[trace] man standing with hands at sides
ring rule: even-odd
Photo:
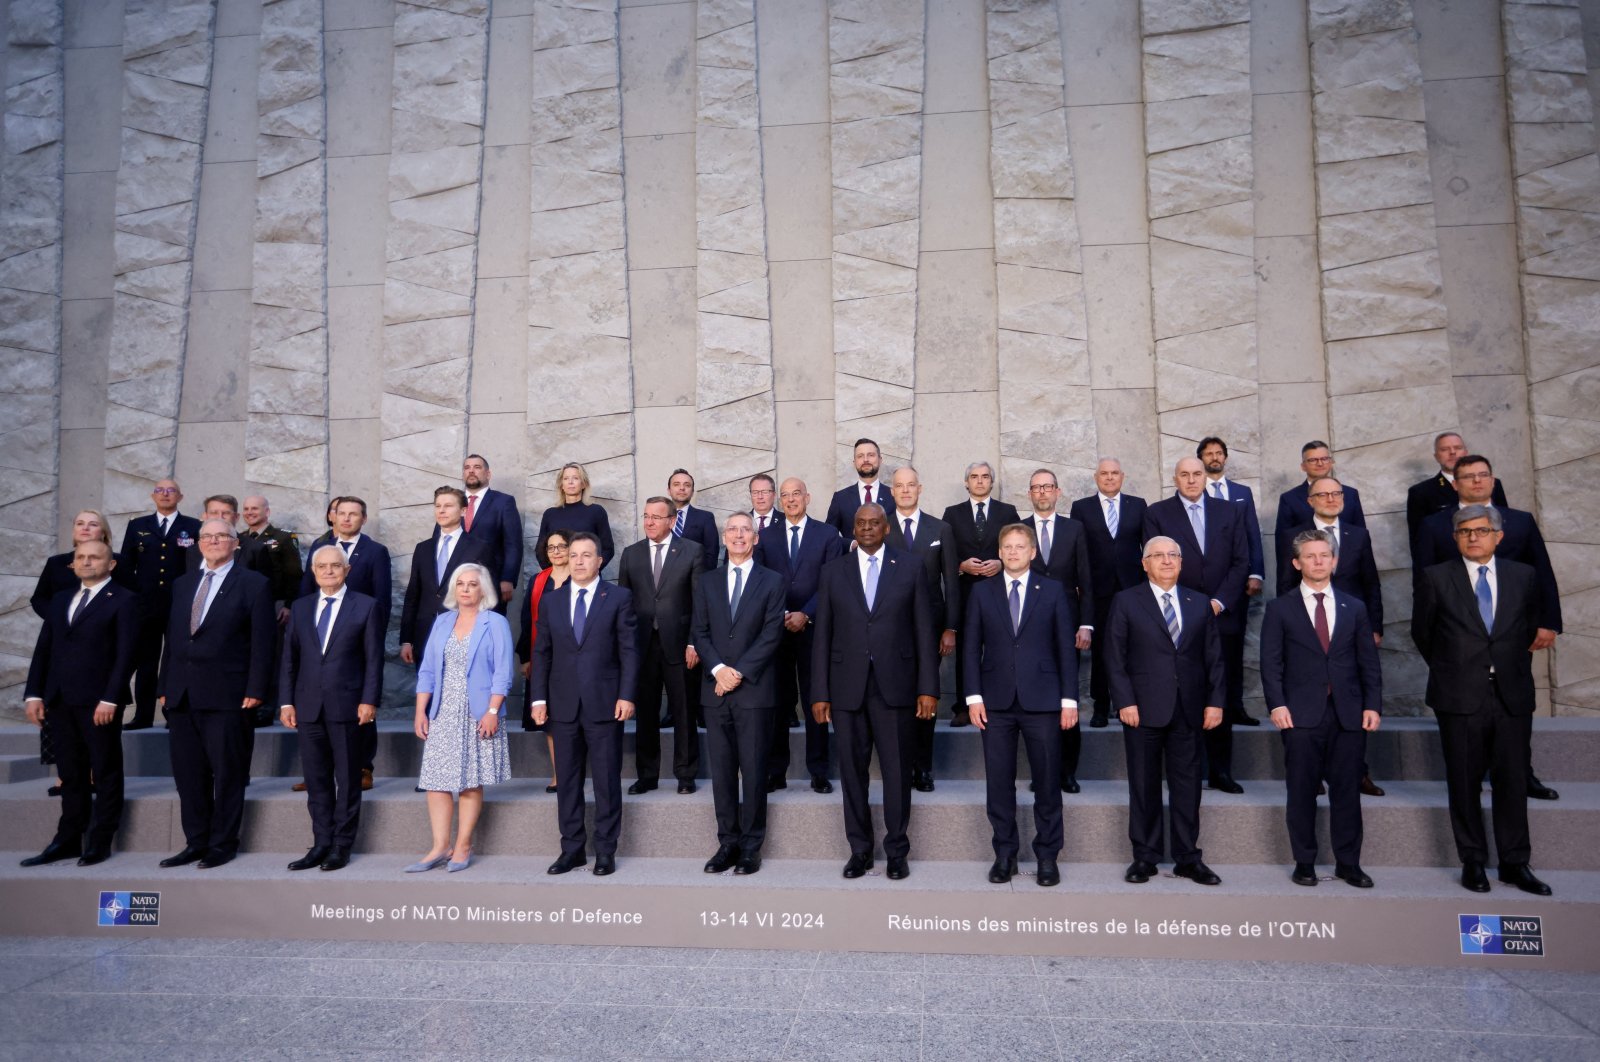
[[[861,437],[854,445],[852,461],[859,480],[856,484],[839,489],[832,497],[824,522],[831,526],[848,542],[853,534],[854,513],[864,504],[877,504],[887,511],[893,503],[889,486],[879,481],[882,459],[879,445],[871,439]]]
[[[987,809],[996,857],[987,877],[991,883],[1005,884],[1017,873],[1016,778],[1018,736],[1022,737],[1033,777],[1044,782],[1034,788],[1036,884],[1048,887],[1061,882],[1057,859],[1063,844],[1061,789],[1053,783],[1061,774],[1059,732],[1077,728],[1077,612],[1066,588],[1033,568],[1038,552],[1032,529],[1020,523],[1001,529],[999,545],[1002,575],[978,585],[971,594],[963,627],[967,705],[972,723],[981,730],[987,783]]]
[[[693,638],[702,662],[703,684],[700,698],[706,718],[706,749],[710,764],[719,846],[704,868],[706,873],[721,873],[732,867],[739,876],[759,872],[767,815],[766,764],[776,720],[777,683],[773,664],[783,634],[784,588],[779,575],[754,563],[755,532],[750,515],[736,512],[726,520],[723,537],[727,558],[723,567],[702,574],[694,603]]]
[[[1211,436],[1201,440],[1195,454],[1202,462],[1206,475],[1205,491],[1207,495],[1233,504],[1243,517],[1249,559],[1246,592],[1248,598],[1258,597],[1262,592],[1265,571],[1263,544],[1253,493],[1249,487],[1231,480],[1225,475],[1229,454],[1226,443],[1218,437]],[[1241,694],[1238,703],[1231,702],[1226,706],[1230,716],[1229,722],[1234,725],[1259,726],[1261,721],[1245,711],[1242,703],[1243,639],[1236,644],[1240,657],[1237,666],[1229,664],[1241,677]]]
[[[1493,827],[1501,881],[1536,895],[1550,895],[1552,889],[1534,875],[1529,865],[1531,846],[1527,817],[1527,762],[1535,695],[1531,662],[1538,631],[1540,602],[1537,575],[1531,566],[1496,555],[1503,535],[1502,513],[1494,507],[1472,503],[1451,514],[1457,555],[1423,571],[1413,613],[1412,636],[1430,671],[1424,702],[1436,712],[1445,758],[1450,815],[1465,889],[1483,894],[1491,890],[1485,870],[1487,851],[1479,788],[1486,772],[1493,787]]]
[[[626,693],[639,707],[636,722],[636,780],[626,791],[632,796],[654,791],[659,785],[661,712],[663,692],[674,727],[673,769],[681,795],[695,792],[699,761],[698,731],[695,718],[698,691],[689,689],[690,672],[700,661],[691,637],[696,588],[702,569],[702,552],[697,543],[673,534],[675,510],[670,499],[658,496],[646,499],[642,517],[644,538],[625,548],[620,557],[617,585],[630,593],[637,622],[639,677],[637,689]]]
[[[1105,662],[1103,634],[1115,594],[1146,581],[1141,564],[1145,500],[1122,492],[1125,477],[1119,461],[1104,457],[1097,464],[1094,476],[1098,492],[1073,502],[1069,514],[1085,529],[1094,596],[1092,624],[1103,635],[1091,640],[1091,696],[1094,708],[1089,726],[1101,729],[1109,724],[1109,692]]]
[[[958,614],[964,618],[970,591],[980,582],[997,574],[1001,567],[998,557],[998,533],[1000,528],[1021,521],[1015,506],[991,497],[995,483],[992,466],[986,460],[968,465],[964,476],[968,500],[947,507],[941,519],[950,527],[958,560],[959,584]],[[953,705],[951,727],[967,726],[968,714],[959,691],[965,689],[963,653],[958,650],[956,656],[956,683],[958,694]]]
[[[382,690],[385,618],[379,614],[375,600],[345,586],[349,567],[340,548],[328,545],[317,548],[310,561],[319,592],[293,602],[283,653],[279,687],[284,701],[279,710],[284,727],[297,731],[314,842],[304,857],[287,864],[292,872],[312,867],[331,872],[347,866],[358,830],[362,786],[357,726],[374,721]]]
[[[289,606],[297,597],[302,573],[302,565],[295,534],[272,526],[270,522],[271,510],[267,499],[260,495],[243,498],[240,514],[246,526],[240,535],[242,552],[246,543],[253,543],[260,562],[254,567],[271,581],[280,624],[287,622]]]
[[[433,493],[433,508],[436,524],[433,534],[416,545],[402,606],[399,655],[403,663],[418,666],[436,618],[447,610],[446,599],[455,569],[466,563],[481,564],[493,573],[499,570],[489,556],[486,540],[466,533],[463,521],[466,504],[464,492],[455,487],[440,486]]]
[[[1423,520],[1435,513],[1456,508],[1460,503],[1454,479],[1454,471],[1458,460],[1470,452],[1460,434],[1452,430],[1438,434],[1434,441],[1433,457],[1439,468],[1435,474],[1414,484],[1408,489],[1406,510],[1409,539],[1414,543]],[[1500,481],[1496,478],[1490,498],[1492,504],[1503,509],[1509,504]]]
[[[855,517],[855,549],[825,566],[818,592],[812,663],[813,715],[820,725],[833,720],[839,739],[845,827],[852,854],[843,871],[844,878],[858,878],[873,866],[874,842],[869,793],[869,760],[876,746],[882,778],[887,876],[895,881],[908,876],[911,775],[915,718],[931,719],[938,703],[938,657],[934,648],[936,624],[927,583],[915,558],[884,547],[888,521],[881,506],[860,506]]]
[[[1328,443],[1321,440],[1310,440],[1302,446],[1301,469],[1306,477],[1304,481],[1280,495],[1275,526],[1275,539],[1291,538],[1288,533],[1293,527],[1309,523],[1314,515],[1309,499],[1310,487],[1316,479],[1334,474],[1334,460]],[[1347,523],[1365,528],[1365,521],[1359,491],[1347,484],[1344,488],[1344,518]]]
[[[1261,676],[1271,721],[1283,737],[1287,796],[1286,819],[1295,866],[1290,880],[1299,885],[1317,886],[1316,793],[1326,778],[1330,807],[1330,836],[1337,877],[1357,888],[1371,888],[1373,883],[1360,867],[1362,828],[1360,798],[1367,732],[1376,731],[1380,725],[1382,689],[1378,652],[1364,602],[1342,590],[1335,592],[1331,583],[1337,562],[1330,534],[1320,529],[1299,532],[1291,544],[1291,564],[1301,575],[1298,592],[1282,593],[1267,605],[1261,633]]]
[[[176,511],[183,496],[177,483],[169,478],[157,481],[150,494],[156,511],[129,520],[118,555],[132,567],[132,579],[141,607],[141,635],[136,654],[134,686],[135,714],[125,729],[138,730],[153,726],[158,674],[171,605],[173,584],[187,569],[188,554],[196,545],[201,521]]]
[[[531,670],[533,721],[543,725],[548,718],[555,746],[561,854],[546,872],[561,875],[587,864],[584,798],[585,773],[593,769],[595,876],[613,874],[622,812],[621,770],[623,725],[636,711],[630,695],[637,688],[639,667],[635,618],[630,591],[600,579],[601,559],[599,537],[589,532],[575,532],[569,540],[570,579],[542,599]]]
[[[498,602],[495,611],[505,615],[521,573],[523,554],[523,527],[515,499],[510,495],[490,488],[491,472],[486,458],[472,453],[463,461],[464,506],[462,526],[467,537],[478,541],[484,548],[485,564],[498,580]]]
[[[749,480],[748,489],[752,507],[749,514],[753,521],[755,540],[770,526],[778,520],[780,515],[775,506],[777,495],[776,483],[773,477],[765,473],[759,473]]]
[[[695,544],[701,550],[701,570],[709,570],[716,566],[719,550],[718,534],[715,519],[709,511],[692,507],[690,503],[695,491],[695,479],[686,469],[678,468],[669,477],[668,494],[674,508],[673,522],[670,530],[673,535]]]
[[[121,716],[133,670],[139,635],[139,602],[133,591],[110,581],[116,561],[108,544],[95,538],[76,545],[71,565],[79,586],[58,591],[49,602],[25,683],[25,709],[28,720],[38,727],[49,726],[62,784],[61,813],[54,838],[40,854],[21,861],[26,868],[76,857],[80,866],[95,865],[107,859],[120,822],[124,798]]]
[[[158,690],[159,702],[167,712],[173,768],[186,844],[179,853],[160,862],[164,868],[196,863],[203,869],[228,864],[237,854],[244,810],[244,789],[249,773],[250,717],[268,691],[276,628],[270,584],[267,578],[236,563],[237,532],[223,520],[208,520],[201,525],[199,539],[202,567],[181,577],[175,585]]]
[[[1127,882],[1141,885],[1157,874],[1163,855],[1162,816],[1162,767],[1170,797],[1170,846],[1176,865],[1173,873],[1204,885],[1220,885],[1220,878],[1202,860],[1198,839],[1202,768],[1200,732],[1223,724],[1224,668],[1215,612],[1204,594],[1179,585],[1183,549],[1174,539],[1158,535],[1145,542],[1143,564],[1148,582],[1117,594],[1104,632],[1111,694],[1123,726],[1129,788],[1129,834],[1134,857],[1124,876]]]

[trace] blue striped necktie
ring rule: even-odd
[[[1162,597],[1163,603],[1163,615],[1169,635],[1175,646],[1178,642],[1181,634],[1181,628],[1178,617],[1172,604],[1172,593],[1163,593]]]
[[[1479,613],[1486,631],[1492,632],[1494,619],[1493,598],[1487,577],[1489,569],[1486,565],[1479,565],[1478,570],[1478,577],[1475,584],[1475,594],[1477,601]]]

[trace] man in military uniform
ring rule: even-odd
[[[151,493],[156,511],[129,520],[118,555],[133,568],[133,578],[142,605],[134,682],[135,716],[125,730],[144,729],[153,725],[156,699],[156,681],[162,653],[162,641],[170,611],[172,582],[185,573],[199,533],[200,521],[176,511],[183,495],[177,483],[169,478],[157,481]]]
[[[240,534],[241,550],[255,549],[262,563],[257,569],[269,577],[280,625],[286,620],[290,606],[297,596],[302,574],[302,565],[295,533],[272,526],[270,522],[271,511],[268,501],[264,496],[257,495],[244,498],[241,513],[247,528]]]

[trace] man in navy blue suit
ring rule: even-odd
[[[1263,690],[1272,721],[1283,737],[1287,797],[1286,816],[1294,868],[1290,879],[1303,886],[1317,886],[1316,795],[1325,778],[1330,806],[1330,836],[1337,877],[1357,888],[1371,888],[1372,880],[1360,867],[1362,832],[1360,780],[1364,772],[1366,733],[1379,729],[1382,691],[1378,651],[1365,606],[1360,599],[1331,585],[1337,562],[1331,534],[1315,529],[1299,532],[1291,544],[1290,562],[1300,576],[1299,585],[1268,603],[1262,624],[1260,661]]]
[[[895,881],[908,876],[910,795],[915,720],[933,718],[939,689],[936,623],[928,586],[917,557],[884,547],[888,519],[877,504],[859,506],[855,520],[855,549],[824,566],[819,584],[812,660],[813,716],[820,725],[833,721],[839,738],[845,829],[852,853],[843,871],[845,878],[858,878],[873,866],[874,838],[868,791],[870,756],[877,749],[882,783],[887,876]]]
[[[129,520],[118,555],[132,567],[131,582],[138,592],[141,609],[141,633],[136,655],[134,686],[135,714],[125,729],[136,730],[153,726],[158,673],[174,583],[187,570],[189,553],[196,545],[200,521],[176,511],[183,495],[176,481],[169,478],[157,481],[151,493],[156,511]]]
[[[695,479],[686,469],[674,469],[669,478],[668,493],[676,510],[672,531],[675,536],[698,545],[701,552],[701,571],[708,571],[716,567],[719,554],[719,538],[715,518],[709,511],[691,506],[691,501],[695,492]]]
[[[1460,433],[1452,431],[1438,433],[1434,441],[1433,457],[1438,467],[1435,474],[1408,487],[1406,511],[1409,542],[1414,542],[1423,521],[1436,512],[1457,509],[1459,501],[1454,482],[1454,470],[1459,459],[1471,452]],[[1496,478],[1491,496],[1491,503],[1502,510],[1510,506],[1502,485]]]
[[[1205,494],[1205,470],[1198,457],[1179,460],[1174,477],[1177,494],[1147,507],[1144,524],[1145,542],[1162,535],[1178,542],[1182,552],[1180,583],[1207,596],[1214,614],[1225,666],[1224,706],[1231,714],[1242,710],[1243,669],[1242,662],[1248,602],[1246,591],[1249,557],[1245,522],[1236,505]],[[1228,715],[1217,728],[1207,728],[1205,739],[1209,787],[1235,795],[1244,791],[1232,777],[1232,724]]]
[[[1117,594],[1104,632],[1111,694],[1122,724],[1129,786],[1129,833],[1134,858],[1124,875],[1128,883],[1146,884],[1163,858],[1162,811],[1162,776],[1164,770],[1170,801],[1170,844],[1176,875],[1210,886],[1221,880],[1202,860],[1198,839],[1201,792],[1201,732],[1219,727],[1223,723],[1224,667],[1214,603],[1204,593],[1179,584],[1184,561],[1180,544],[1166,536],[1154,536],[1145,541],[1143,565],[1148,581]]]
[[[1246,593],[1251,599],[1262,594],[1265,573],[1263,543],[1253,492],[1248,486],[1230,479],[1226,474],[1229,452],[1225,441],[1215,436],[1208,436],[1197,445],[1196,456],[1202,461],[1206,474],[1205,492],[1210,496],[1236,505],[1244,518],[1249,559]],[[1258,726],[1261,720],[1246,713],[1241,701],[1238,705],[1229,704],[1230,722],[1235,725]],[[1243,675],[1243,639],[1236,645],[1241,659],[1229,668]]]
[[[326,544],[313,553],[310,566],[319,591],[292,604],[280,670],[281,716],[284,726],[297,731],[314,841],[304,857],[287,864],[292,872],[316,867],[331,872],[347,866],[358,831],[362,785],[358,725],[373,722],[381,695],[385,620],[373,598],[348,588],[345,581],[350,567],[340,548]]]
[[[1098,462],[1095,471],[1096,493],[1073,501],[1069,515],[1085,529],[1094,596],[1091,622],[1095,629],[1103,632],[1116,593],[1145,581],[1141,563],[1145,499],[1122,492],[1125,477],[1119,460],[1105,457]],[[1108,725],[1110,703],[1104,652],[1104,637],[1095,637],[1091,644],[1091,675],[1090,690],[1094,708],[1089,725],[1098,729]]]
[[[586,772],[593,770],[595,875],[614,873],[622,809],[621,769],[623,724],[636,712],[630,693],[637,688],[639,667],[635,616],[629,590],[600,579],[600,539],[590,532],[576,532],[569,541],[570,579],[542,599],[529,679],[534,723],[549,724],[555,747],[561,854],[546,872],[560,875],[587,864],[584,789]]]
[[[965,697],[972,724],[981,730],[987,785],[986,803],[996,857],[987,879],[1003,885],[1017,872],[1016,778],[1018,737],[1022,739],[1036,781],[1034,804],[1036,880],[1041,887],[1059,884],[1058,856],[1063,844],[1061,788],[1053,783],[1061,775],[1059,734],[1077,726],[1077,612],[1066,587],[1032,567],[1038,555],[1033,529],[1021,523],[1001,529],[999,546],[1002,574],[973,587],[964,623]]]
[[[1280,495],[1275,525],[1275,538],[1286,538],[1291,528],[1311,522],[1313,512],[1309,499],[1310,484],[1318,478],[1334,474],[1334,460],[1328,443],[1322,440],[1310,440],[1301,447],[1302,458],[1300,466],[1306,477],[1304,481]],[[1365,528],[1365,521],[1359,491],[1347,484],[1344,488],[1344,518],[1347,523]]]
[[[957,614],[963,619],[969,594],[976,584],[999,573],[998,534],[1000,528],[1021,521],[1016,507],[992,496],[997,482],[993,468],[986,460],[970,462],[963,475],[968,499],[946,507],[941,517],[951,530],[955,545],[958,564],[959,600]],[[964,686],[964,654],[958,649],[956,653],[956,697],[952,707],[951,727],[967,726],[968,716],[960,691]]]
[[[857,483],[840,489],[833,494],[824,521],[831,526],[848,542],[854,534],[854,515],[862,504],[878,504],[887,512],[892,511],[893,503],[890,487],[879,479],[882,463],[881,451],[877,443],[868,437],[856,440],[853,452],[853,465],[859,478]]]
[[[791,761],[788,727],[794,724],[793,709],[798,700],[806,734],[806,763],[813,791],[826,794],[834,791],[828,777],[828,728],[807,709],[812,702],[812,622],[817,606],[817,593],[822,567],[845,551],[845,543],[830,525],[808,518],[809,493],[803,480],[791,477],[781,482],[779,500],[785,516],[759,536],[755,554],[755,563],[778,573],[785,583],[785,631],[777,656],[778,712],[768,764],[767,791],[787,788],[787,774]]]
[[[433,506],[436,525],[432,535],[415,546],[402,606],[399,655],[403,662],[414,666],[419,664],[435,619],[446,610],[445,597],[455,571],[462,564],[479,563],[492,572],[496,571],[487,540],[467,533],[463,521],[466,504],[464,492],[455,487],[441,486],[434,491]]]
[[[1033,531],[1036,545],[1032,570],[1057,582],[1067,593],[1075,628],[1074,645],[1079,650],[1091,649],[1093,636],[1092,603],[1094,599],[1093,575],[1089,564],[1086,531],[1077,521],[1056,511],[1060,493],[1057,477],[1050,469],[1040,468],[1030,476],[1029,499],[1033,511],[1021,522]],[[1073,724],[1060,732],[1059,786],[1062,791],[1076,795],[1081,788],[1076,778],[1081,752],[1081,730],[1074,715]],[[1070,695],[1075,700],[1077,693],[1075,685]]]
[[[478,541],[484,548],[485,560],[481,561],[496,577],[499,588],[497,611],[504,615],[520,577],[523,555],[523,527],[515,499],[510,495],[490,488],[491,472],[487,458],[472,453],[463,462],[464,492],[466,499],[462,522],[467,538]]]

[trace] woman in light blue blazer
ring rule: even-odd
[[[501,708],[512,683],[514,660],[512,636],[506,619],[493,611],[497,601],[495,577],[482,565],[468,562],[455,569],[446,599],[446,611],[435,618],[417,674],[415,732],[424,743],[419,785],[426,793],[433,845],[421,860],[405,868],[408,873],[424,872],[446,864],[450,872],[464,870],[471,864],[473,832],[483,806],[483,787],[510,779],[509,751]],[[457,805],[460,812],[453,846],[450,828]]]

